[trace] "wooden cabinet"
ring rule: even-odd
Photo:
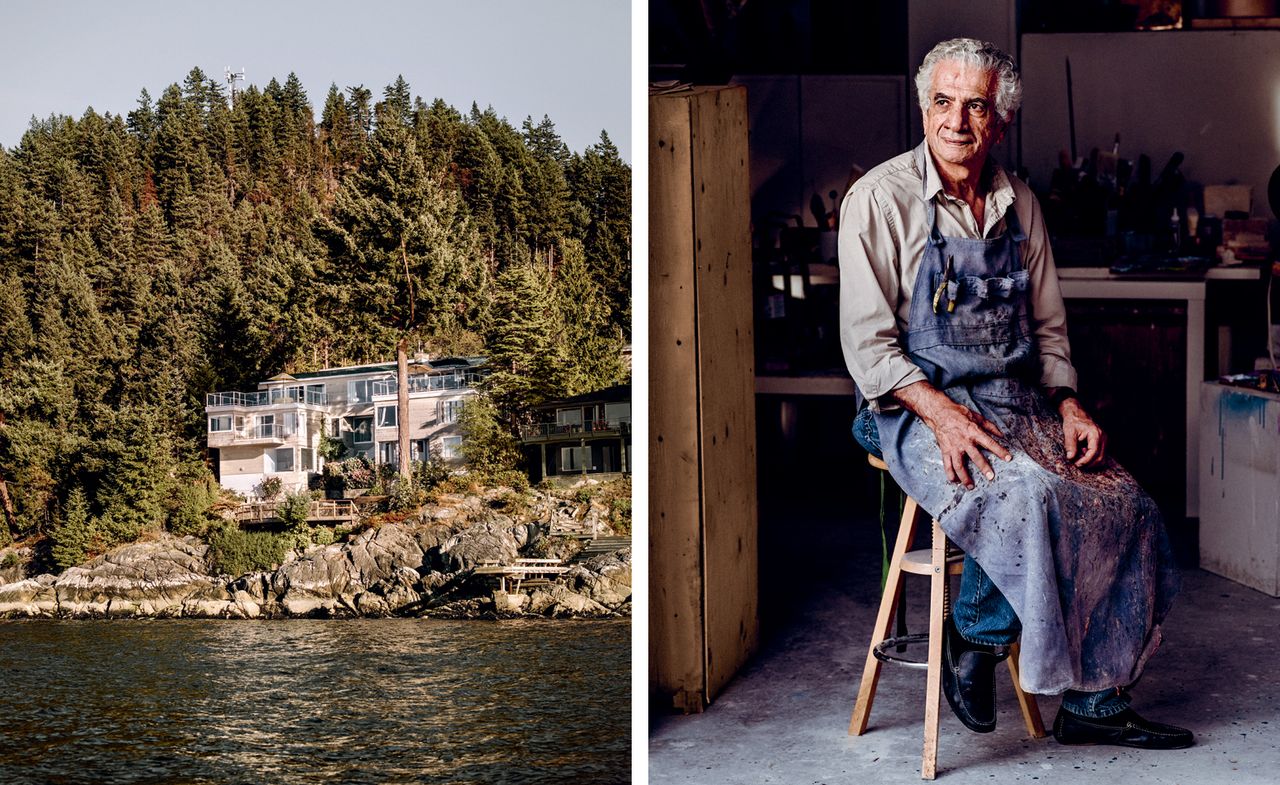
[[[751,258],[746,89],[740,87],[706,87],[649,98],[649,337],[650,683],[656,701],[686,711],[700,711],[718,693],[758,645],[756,472]]]

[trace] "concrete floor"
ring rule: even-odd
[[[919,782],[925,673],[886,664],[866,735],[851,738],[846,732],[878,599],[880,543],[876,521],[840,519],[822,509],[781,508],[762,511],[762,620],[766,629],[761,651],[702,715],[675,716],[656,711],[651,717],[649,783],[753,783],[886,785]],[[1152,752],[1112,747],[1063,747],[1049,738],[1034,741],[1027,736],[1004,667],[998,672],[999,724],[994,734],[977,735],[964,728],[942,701],[937,780],[952,783],[1153,783],[1257,785],[1280,783],[1280,656],[1280,600],[1197,569],[1184,570],[1184,589],[1165,625],[1165,641],[1134,691],[1134,707],[1146,716],[1193,729],[1198,744],[1189,750]],[[927,581],[912,577],[908,583],[910,629],[924,627]],[[1059,699],[1040,698],[1045,726],[1051,725]]]

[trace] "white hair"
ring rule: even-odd
[[[957,62],[991,72],[995,75],[996,87],[994,99],[996,111],[1002,122],[1006,125],[1010,123],[1021,104],[1022,96],[1021,79],[1013,59],[993,44],[969,38],[955,38],[938,43],[925,57],[915,76],[915,81],[918,99],[922,112],[927,113],[931,98],[928,93],[932,83],[935,68],[940,62],[949,61]]]

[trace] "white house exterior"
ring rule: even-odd
[[[280,375],[259,384],[257,391],[212,393],[207,396],[208,446],[221,485],[250,497],[263,480],[276,475],[287,492],[306,489],[310,475],[323,469],[323,460],[318,453],[322,434],[341,439],[347,448],[347,456],[363,455],[376,463],[396,465],[398,456],[398,406],[395,362]],[[461,439],[457,418],[466,399],[474,395],[484,358],[469,357],[409,361],[409,404],[411,460],[425,460],[434,449],[446,460],[457,460]]]

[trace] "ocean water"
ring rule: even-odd
[[[380,619],[329,621],[296,620],[262,621],[161,620],[0,622],[0,784],[128,783],[626,783],[630,775],[630,623],[622,621],[554,621],[466,622]]]

